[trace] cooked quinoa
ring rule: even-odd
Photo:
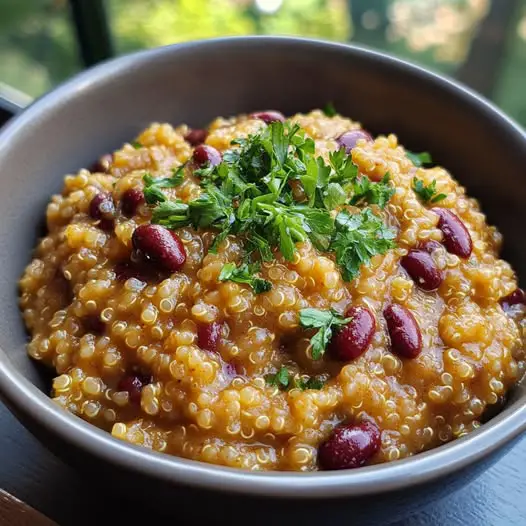
[[[152,238],[151,216],[162,203],[190,203],[207,191],[203,183],[226,152],[244,148],[232,140],[258,137],[282,117],[276,111],[215,120],[206,131],[154,123],[135,139],[91,168],[66,176],[62,193],[53,196],[47,210],[48,233],[40,242],[20,282],[20,303],[30,336],[29,355],[56,370],[51,393],[55,403],[120,439],[172,455],[244,469],[308,471],[346,467],[397,460],[437,446],[477,429],[486,407],[502,402],[508,389],[521,377],[525,366],[524,337],[524,297],[510,265],[499,258],[501,235],[487,223],[477,204],[443,167],[420,167],[422,157],[412,155],[399,145],[396,135],[371,137],[363,131],[354,135],[354,144],[345,143],[345,133],[361,130],[360,123],[317,110],[287,118],[283,134],[299,123],[298,137],[314,139],[316,153],[330,167],[330,152],[342,151],[358,175],[384,192],[385,204],[368,194],[358,203],[348,199],[323,214],[332,222],[343,212],[350,218],[365,214],[392,235],[350,275],[344,257],[329,247],[322,248],[309,237],[293,240],[292,255],[283,256],[284,246],[270,241],[271,257],[266,260],[257,251],[247,254],[252,233],[240,231],[218,239],[221,227],[158,226]],[[358,463],[340,461],[348,452],[342,429],[352,433],[372,429],[368,449]],[[332,313],[332,336],[320,346],[321,328],[306,324],[306,312],[325,317]],[[295,203],[305,204],[309,197],[302,179],[292,174],[285,186]],[[170,262],[147,250],[158,234],[175,252]],[[432,266],[433,276],[417,277],[422,265]],[[224,277],[234,269],[245,277],[236,281]],[[155,184],[160,178],[173,178],[166,186]],[[231,200],[233,213],[238,213],[239,199]],[[451,211],[457,219],[443,218],[443,210]],[[266,236],[270,226],[258,230]]]

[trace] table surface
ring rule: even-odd
[[[0,487],[37,509],[62,526],[100,523],[110,510],[119,511],[119,524],[153,524],[167,522],[161,517],[157,518],[152,510],[140,510],[134,505],[111,498],[106,501],[98,495],[94,495],[93,483],[63,463],[46,450],[33,436],[20,425],[0,402]],[[524,438],[504,457],[493,467],[472,483],[452,496],[431,505],[425,510],[393,526],[506,526],[526,524],[526,438]],[[88,506],[88,502],[96,502],[97,506]]]

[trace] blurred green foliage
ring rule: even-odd
[[[228,35],[261,34],[282,34],[321,38],[339,41],[353,41],[390,52],[448,74],[454,74],[468,54],[471,40],[491,0],[284,0],[265,3],[279,7],[275,13],[267,14],[257,7],[257,0],[105,0],[117,54],[182,41]],[[11,85],[33,96],[41,94],[82,68],[66,0],[0,0],[0,83]],[[499,105],[521,122],[526,125],[526,41],[526,0],[517,0],[517,10],[513,30],[509,30],[504,62],[493,97]]]

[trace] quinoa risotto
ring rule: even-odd
[[[444,168],[433,166],[430,155],[407,152],[394,135],[373,137],[356,123],[328,108],[286,118],[276,110],[217,119],[205,130],[155,123],[115,153],[103,156],[95,166],[66,177],[62,194],[53,196],[47,210],[47,235],[40,242],[20,282],[20,305],[31,337],[28,353],[57,371],[51,394],[57,404],[123,440],[172,455],[244,469],[306,471],[349,468],[397,460],[443,444],[477,429],[486,407],[500,403],[524,370],[525,297],[509,264],[499,258],[501,235],[487,224],[477,204]]]

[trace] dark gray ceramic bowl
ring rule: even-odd
[[[499,226],[506,239],[505,255],[524,279],[526,275],[526,247],[521,226],[526,224],[526,185],[522,182],[526,161],[526,138],[524,132],[495,108],[465,88],[404,62],[367,50],[342,45],[289,38],[252,37],[196,42],[148,51],[114,60],[77,76],[31,106],[4,129],[0,136],[0,267],[0,391],[5,401],[30,431],[59,456],[79,467],[101,482],[183,516],[187,511],[194,520],[209,517],[250,515],[249,524],[281,522],[278,518],[310,523],[341,515],[347,523],[365,524],[399,517],[463,485],[497,458],[526,427],[526,394],[520,386],[513,391],[504,410],[470,436],[403,461],[350,471],[303,474],[243,472],[149,452],[120,441],[56,407],[47,397],[49,385],[25,351],[26,337],[17,306],[17,280],[29,260],[49,196],[62,187],[63,175],[88,165],[101,154],[118,147],[152,121],[185,122],[199,127],[217,116],[270,108],[289,114],[321,106],[328,101],[375,133],[395,132],[410,149],[431,151],[434,159],[448,168],[482,203],[490,221]]]

